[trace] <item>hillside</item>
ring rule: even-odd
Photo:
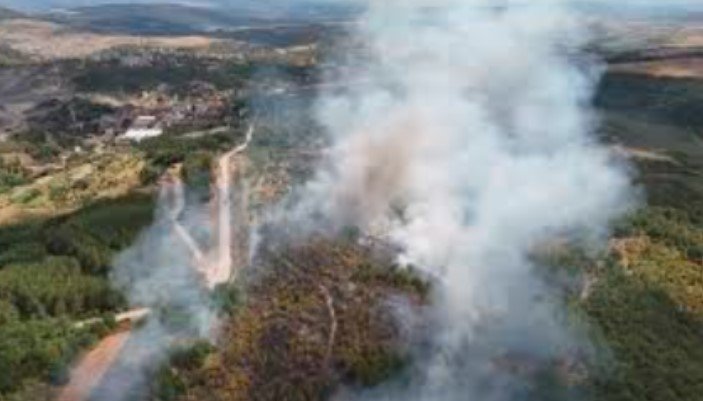
[[[186,34],[194,32],[202,32],[242,25],[257,24],[259,16],[240,13],[224,13],[220,11],[206,8],[185,6],[174,4],[153,4],[141,5],[119,4],[94,6],[72,9],[70,13],[49,14],[50,19],[76,28],[99,32],[125,33],[132,34]]]
[[[89,56],[110,49],[128,47],[143,47],[177,49],[206,49],[220,41],[202,36],[179,36],[145,37],[140,36],[103,34],[79,30],[68,29],[65,25],[34,19],[14,19],[0,22],[0,36],[3,40],[2,45],[36,60],[69,59]]]
[[[45,14],[41,19],[15,19],[11,10],[0,11],[0,401],[47,401],[80,393],[75,401],[349,401],[367,399],[578,401],[701,401],[703,379],[703,19],[674,10],[665,23],[606,15],[587,49],[607,63],[591,97],[573,94],[574,77],[593,83],[566,53],[563,72],[540,58],[512,65],[502,62],[516,56],[479,38],[460,37],[454,44],[472,43],[470,56],[457,47],[440,46],[431,32],[444,20],[460,24],[443,32],[450,37],[469,28],[451,13],[409,36],[384,13],[373,26],[375,34],[391,36],[377,44],[381,59],[365,64],[374,53],[350,37],[344,20],[359,10],[327,4],[307,7],[252,0],[227,8],[166,4],[97,4]],[[572,215],[572,207],[618,193],[619,182],[629,189],[614,208],[632,200],[632,207],[584,234],[561,220],[596,224],[604,207],[585,208],[594,218]],[[460,88],[466,69],[445,68],[461,58],[503,78]],[[511,43],[522,38],[499,9],[484,14]],[[369,82],[353,74],[361,62],[363,76],[390,63],[394,66]],[[574,114],[579,136],[561,137]],[[607,170],[570,169],[597,159]],[[601,187],[600,183],[615,172],[624,179]],[[447,56],[414,62],[427,51]],[[137,139],[127,134],[142,130],[156,136]],[[534,49],[552,49],[551,40]],[[385,46],[402,43],[397,53]]]
[[[0,20],[10,19],[17,18],[21,18],[25,16],[22,13],[15,11],[11,9],[0,6]]]
[[[292,24],[296,25],[343,20],[348,19],[354,10],[348,7],[331,5],[288,4],[284,5],[258,1],[239,1],[235,3],[209,7],[203,7],[164,3],[154,4],[107,4],[73,8],[67,13],[51,13],[45,16],[49,19],[79,29],[84,29],[92,31],[141,35],[177,35],[223,31],[234,31],[240,29]]]

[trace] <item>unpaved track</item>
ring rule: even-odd
[[[233,264],[232,245],[234,236],[233,232],[232,215],[232,193],[233,161],[235,157],[247,150],[255,131],[253,124],[248,129],[245,142],[231,151],[221,157],[218,163],[217,192],[217,214],[218,240],[216,252],[216,258],[209,268],[206,276],[206,280],[209,287],[213,288],[219,284],[225,283],[232,278],[233,274],[232,268]]]
[[[194,268],[203,276],[207,286],[213,288],[230,280],[233,275],[233,262],[232,247],[234,236],[234,230],[232,222],[232,209],[233,163],[236,156],[246,151],[254,135],[254,125],[247,130],[245,142],[224,155],[218,160],[215,180],[216,184],[216,216],[217,238],[216,247],[209,254],[201,248],[185,227],[180,223],[179,219],[185,208],[185,199],[183,182],[177,174],[172,174],[162,183],[161,192],[162,201],[171,206],[167,213],[176,234],[193,256]]]
[[[71,374],[71,382],[60,391],[57,401],[85,401],[100,382],[117,358],[130,336],[130,332],[121,332],[105,338],[91,351],[84,357]]]
[[[208,286],[212,288],[231,279],[232,273],[232,246],[233,230],[231,222],[232,170],[232,163],[235,156],[246,151],[253,137],[254,127],[250,126],[244,143],[221,157],[218,163],[217,191],[218,195],[217,206],[218,240],[215,252],[217,259],[210,263],[204,252],[179,220],[185,208],[185,198],[183,182],[175,173],[162,181],[161,186],[160,201],[167,206],[166,216],[173,225],[175,232],[193,254],[195,268],[202,273]],[[71,381],[60,392],[57,401],[86,401],[116,360],[130,336],[130,332],[122,332],[107,337],[85,356],[71,372]],[[117,315],[117,321],[136,321],[147,317],[151,310],[144,308],[139,308]],[[77,324],[84,325],[98,321],[93,319]]]
[[[115,315],[115,323],[120,324],[127,322],[134,323],[146,318],[151,312],[151,310],[147,308],[137,308]],[[73,326],[79,329],[88,326],[94,325],[103,321],[103,318],[94,318],[92,319],[88,319],[77,323]]]
[[[202,266],[206,264],[206,260],[205,253],[185,227],[180,223],[179,219],[185,208],[185,191],[183,182],[177,175],[173,174],[169,178],[166,183],[162,183],[161,190],[162,202],[172,205],[171,209],[167,213],[170,220],[173,225],[175,233],[188,249],[193,257],[194,264],[199,271]],[[168,199],[170,196],[170,203]]]

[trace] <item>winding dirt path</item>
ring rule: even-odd
[[[184,185],[178,174],[168,173],[162,181],[160,191],[160,202],[167,207],[166,215],[173,227],[175,233],[188,249],[193,257],[194,266],[203,276],[209,288],[228,281],[232,278],[233,265],[232,242],[234,235],[232,224],[232,210],[233,158],[247,150],[254,134],[254,125],[248,128],[245,142],[223,156],[219,159],[216,179],[217,201],[217,222],[218,236],[213,259],[209,257],[179,220],[185,209],[185,194]],[[84,356],[72,371],[70,382],[60,390],[57,401],[86,401],[116,360],[130,337],[129,330],[106,337],[92,350]],[[120,323],[128,321],[133,322],[146,318],[150,312],[149,308],[138,308],[116,315],[116,320]],[[90,319],[76,324],[76,328],[98,323],[102,319]]]

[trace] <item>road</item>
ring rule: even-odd
[[[130,332],[122,332],[108,336],[102,340],[94,349],[84,356],[80,363],[71,371],[71,381],[60,392],[56,401],[83,401],[87,400],[91,393],[101,381],[109,369],[116,360],[130,336]]]
[[[174,231],[183,244],[187,247],[193,258],[193,266],[203,277],[207,287],[211,289],[230,280],[233,275],[233,265],[232,246],[234,237],[232,219],[233,162],[236,156],[246,151],[252,141],[255,130],[253,124],[248,129],[243,143],[222,156],[218,160],[215,180],[216,196],[216,218],[217,236],[215,248],[209,252],[201,248],[197,242],[179,220],[185,208],[184,184],[178,174],[171,172],[162,180],[161,189],[161,202],[171,207],[167,215],[173,225]]]
[[[167,216],[172,224],[174,232],[187,248],[192,256],[194,265],[197,267],[207,265],[206,253],[179,220],[185,209],[185,192],[184,185],[179,173],[168,172],[161,184],[160,202],[167,207],[170,205],[170,210],[167,211]]]
[[[253,138],[255,130],[252,124],[248,129],[246,136],[245,142],[221,157],[218,162],[218,175],[216,179],[217,185],[217,218],[218,236],[214,262],[209,266],[205,276],[207,285],[212,288],[220,284],[225,283],[231,279],[233,275],[233,263],[232,248],[234,235],[233,234],[232,212],[233,160],[236,156],[247,150]]]
[[[170,173],[162,180],[160,199],[164,206],[169,207],[165,216],[171,221],[176,234],[190,250],[194,260],[194,267],[202,274],[208,289],[231,280],[233,263],[232,248],[233,231],[231,208],[233,160],[238,155],[247,150],[254,134],[254,126],[249,126],[245,142],[221,157],[218,162],[217,181],[217,211],[218,237],[214,261],[206,255],[179,220],[185,209],[184,185],[177,174]],[[130,336],[130,332],[126,331],[111,335],[102,340],[96,347],[83,357],[72,371],[70,382],[62,388],[57,401],[86,401],[90,395],[116,360]],[[145,318],[152,312],[147,308],[137,308],[114,316],[118,322],[135,322]],[[100,317],[76,323],[77,328],[100,322]]]
[[[146,318],[151,312],[149,308],[137,308],[115,315],[115,321],[119,324],[128,322],[131,323],[135,323]],[[94,318],[85,320],[75,323],[74,327],[79,329],[99,323],[103,321],[103,318]]]

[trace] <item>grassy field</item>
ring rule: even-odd
[[[80,156],[67,160],[64,165],[57,165],[45,175],[37,177],[30,177],[26,174],[13,176],[12,185],[6,185],[0,193],[0,224],[21,220],[28,216],[49,216],[78,209],[97,200],[120,197],[141,186],[143,171],[147,165],[145,160],[135,152],[109,153],[100,155]]]

